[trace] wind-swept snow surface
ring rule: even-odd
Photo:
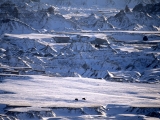
[[[29,118],[35,118],[37,113],[40,117],[59,117],[66,116],[70,117],[74,116],[85,117],[86,114],[86,120],[89,116],[95,118],[97,117],[93,115],[98,115],[103,118],[110,118],[109,114],[115,114],[113,109],[117,106],[120,111],[116,114],[134,114],[136,118],[138,116],[134,113],[135,112],[139,109],[144,109],[144,111],[148,109],[154,109],[143,113],[139,112],[142,118],[146,115],[152,112],[157,112],[158,108],[160,108],[160,84],[155,85],[147,84],[138,84],[120,83],[108,82],[104,80],[99,80],[84,78],[79,78],[75,77],[75,78],[68,77],[64,78],[62,77],[56,78],[58,77],[37,76],[23,76],[19,77],[13,76],[6,76],[6,79],[0,83],[0,103],[2,104],[0,113],[4,114],[3,111],[6,110],[5,114],[9,117],[16,117],[19,119],[21,119],[23,113],[24,119],[28,119],[26,114],[32,114],[35,116]],[[132,118],[132,115],[128,115],[127,119]],[[123,112],[128,109],[130,112]],[[131,109],[136,110],[132,112]],[[75,100],[77,97],[78,101]],[[3,115],[0,117],[3,118]],[[8,105],[5,107],[4,105]]]

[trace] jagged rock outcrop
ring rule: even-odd
[[[122,30],[159,30],[159,16],[156,15],[159,14],[159,5],[158,1],[149,1],[145,2],[145,6],[143,0],[138,2],[136,0],[133,2],[129,1],[123,4],[118,5],[126,9],[122,10],[114,16],[110,17],[104,13],[106,11],[95,9],[98,11],[103,13],[92,12],[89,16],[84,16],[78,17],[74,16],[70,18],[64,14],[69,14],[73,12],[73,14],[77,14],[81,13],[81,10],[77,10],[77,11],[64,8],[58,9],[54,5],[63,5],[72,6],[75,1],[70,0],[66,1],[35,1],[25,0],[23,1],[3,1],[0,5],[0,20],[1,26],[0,34],[7,33],[24,33],[26,30],[26,33],[39,32],[65,31],[89,30],[91,29],[96,31],[111,30],[119,29]],[[119,3],[115,0],[99,2],[95,0],[92,2],[101,6],[106,4],[105,8],[109,4],[115,5]],[[92,8],[92,3],[88,0],[88,2],[81,0],[75,2],[87,5]],[[130,9],[130,4],[137,5],[132,11]],[[138,5],[137,3],[142,3]],[[48,3],[50,4],[43,4]]]
[[[113,28],[113,26],[109,23],[107,22],[105,16],[97,16],[97,15],[92,13],[92,14],[87,17],[83,17],[78,20],[74,20],[72,17],[71,21],[72,19],[75,23],[79,24],[78,25],[81,29],[85,29],[90,30],[88,29],[99,30],[104,30],[108,29],[112,30]]]
[[[159,6],[159,3],[158,3],[154,5],[152,4],[148,4],[145,6],[142,5],[144,4],[138,4],[138,5],[134,7],[132,13],[130,10],[128,13],[128,8],[124,8],[126,9],[124,10],[122,10],[114,16],[107,19],[108,22],[117,29],[126,30],[149,30],[158,31],[159,29],[158,24],[160,24],[159,21],[160,18],[157,16],[159,13],[159,7],[156,6]],[[127,11],[125,10],[127,9]]]
[[[10,1],[0,4],[0,17],[1,17],[0,21],[0,25],[2,26],[0,30],[0,34],[7,33],[25,33],[25,30],[27,34],[28,33],[38,32],[44,29],[48,31],[54,30],[58,30],[62,31],[70,29],[72,30],[77,28],[76,24],[69,20],[68,20],[61,15],[56,13],[55,10],[56,9],[52,6],[45,6],[45,8],[41,7],[40,3],[36,2],[35,1],[34,6],[32,6],[28,5],[33,3],[31,3],[26,1],[26,3],[24,2],[17,2],[13,1],[9,2]],[[32,8],[33,7],[37,8],[36,10]],[[43,4],[42,5],[43,7]],[[59,26],[60,25],[62,26]]]
[[[124,52],[120,50],[114,48],[115,46],[119,47],[123,46],[115,41],[110,43],[106,41],[103,45],[103,40],[100,39],[100,48],[95,47],[95,43],[91,44],[92,41],[89,42],[90,39],[85,39],[81,36],[73,38],[76,40],[71,40],[70,39],[71,43],[53,44],[50,45],[46,43],[36,39],[22,38],[11,37],[10,35],[4,35],[1,41],[2,44],[0,46],[1,54],[0,64],[7,65],[11,67],[19,67],[32,68],[25,71],[19,70],[19,74],[44,74],[56,76],[71,77],[77,76],[94,78],[99,79],[103,79],[115,81],[138,82],[144,82],[143,80],[150,82],[154,81],[158,82],[159,77],[158,76],[158,72],[151,76],[150,71],[147,75],[145,70],[158,69],[160,61],[156,56],[156,54],[149,53],[145,53],[142,48],[140,52]],[[147,51],[154,51],[153,47],[149,48],[151,49],[147,49]],[[155,45],[157,51],[159,43],[157,46]],[[151,80],[154,76],[155,80]],[[125,46],[125,43],[122,45]],[[112,74],[112,76],[109,75]]]

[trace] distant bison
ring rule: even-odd
[[[147,35],[146,37],[145,35],[143,38],[143,41],[147,41],[148,39]]]
[[[82,98],[82,100],[86,100],[86,98]]]
[[[75,98],[75,101],[78,101],[78,98]]]

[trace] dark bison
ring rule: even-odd
[[[86,100],[86,98],[82,98],[82,100]]]
[[[78,98],[75,98],[75,101],[78,101]]]
[[[148,39],[147,35],[146,37],[145,35],[143,38],[143,41],[147,41]]]

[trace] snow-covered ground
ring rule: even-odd
[[[14,106],[22,106],[45,107],[88,107],[101,106],[109,104],[116,104],[127,105],[137,107],[160,107],[160,102],[159,104],[160,96],[160,84],[151,85],[153,84],[137,84],[123,83],[107,82],[106,80],[96,79],[83,78],[73,77],[64,77],[66,78],[61,77],[57,78],[58,77],[38,76],[34,75],[32,76],[28,76],[20,78],[9,77],[4,80],[0,85],[1,92],[0,96],[1,96],[0,102],[3,104],[8,104]],[[75,101],[75,97],[79,99],[79,101]],[[86,100],[82,100],[82,98],[86,98]],[[1,91],[5,91],[4,93]]]
[[[0,5],[0,96],[0,120],[54,120],[52,119],[73,120],[107,119],[116,120],[128,120],[143,119],[154,120],[160,118],[160,0],[1,0]],[[143,36],[147,36],[148,40],[143,40]]]
[[[159,34],[156,32],[150,32],[146,31],[142,32],[122,31],[112,31],[108,32],[102,32],[98,33],[92,32],[81,33],[57,32],[50,34],[5,34],[1,36],[1,55],[0,94],[0,118],[5,119],[25,119],[23,120],[34,119],[38,120],[41,119],[45,120],[60,119],[130,119],[159,119],[160,102],[160,88],[159,79],[160,72],[159,65],[159,49]],[[143,34],[147,34],[149,41],[144,41],[140,40],[143,36]],[[100,48],[95,47],[94,41],[100,42]],[[63,43],[58,43],[59,39]]]
[[[137,114],[133,112],[127,113],[127,109],[131,109],[130,107],[137,109],[141,109],[141,108],[145,109],[154,108],[156,113],[160,105],[160,84],[138,84],[107,82],[106,80],[83,78],[73,77],[64,77],[66,78],[61,77],[57,78],[58,77],[40,76],[34,75],[32,76],[20,76],[22,77],[14,76],[9,76],[4,79],[0,85],[0,101],[1,105],[0,106],[1,110],[0,113],[3,114],[4,110],[9,117],[12,115],[14,117],[18,116],[19,120],[23,116],[19,113],[23,114],[25,120],[30,118],[27,114],[32,112],[41,111],[41,114],[37,112],[40,116],[38,117],[48,117],[53,118],[66,116],[64,117],[71,117],[71,119],[76,116],[84,119],[95,118],[99,115],[99,117],[104,119],[113,117],[114,118],[118,117],[118,115],[123,114],[121,119],[126,118],[128,119],[136,117],[148,118],[144,115],[150,114],[146,112],[143,113],[137,112]],[[121,110],[117,112],[111,109],[117,109]],[[117,116],[109,116],[114,113]],[[35,119],[37,116],[34,114],[33,118]],[[48,114],[44,113],[48,110]],[[81,99],[85,97],[85,100]],[[77,97],[78,101],[75,100]],[[2,106],[7,105],[9,106]]]

